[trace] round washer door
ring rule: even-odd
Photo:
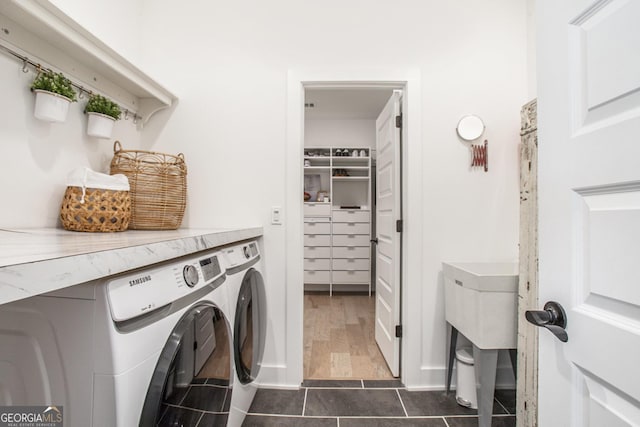
[[[230,337],[230,325],[223,313],[216,305],[208,302],[201,302],[190,308],[180,319],[171,333],[161,353],[150,383],[144,404],[139,425],[143,427],[195,425],[201,417],[206,426],[226,426],[229,412],[232,388],[231,356],[229,351]],[[210,412],[203,415],[203,409]]]
[[[264,352],[266,333],[266,298],[264,282],[260,272],[252,268],[245,273],[240,289],[236,309],[234,328],[234,356],[237,375],[242,384],[248,384],[256,379],[261,365]]]

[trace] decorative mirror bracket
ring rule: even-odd
[[[483,167],[485,172],[488,172],[488,141],[485,139],[483,144],[475,145],[470,146],[472,157],[471,167]]]
[[[466,115],[459,120],[456,131],[460,139],[467,142],[471,142],[470,148],[471,152],[471,167],[473,168],[482,167],[486,173],[488,170],[488,141],[485,139],[483,144],[478,144],[474,145],[473,142],[482,137],[485,129],[485,126],[481,118],[475,115]]]

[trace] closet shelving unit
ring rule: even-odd
[[[310,191],[312,199],[304,204],[304,285],[324,285],[331,296],[336,285],[347,285],[361,287],[371,295],[370,256],[371,222],[371,152],[370,148],[354,147],[304,147],[304,165],[305,183],[314,183],[320,187],[312,190],[326,191],[329,202],[314,200],[315,191]],[[349,155],[345,157],[337,154],[346,150]]]

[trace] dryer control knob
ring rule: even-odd
[[[193,287],[198,283],[199,279],[198,272],[196,267],[192,265],[186,265],[183,269],[183,277],[185,281],[185,282],[189,287]]]
[[[243,248],[243,252],[245,256],[245,258],[249,259],[251,256],[250,250],[248,246],[244,246]]]

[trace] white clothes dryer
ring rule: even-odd
[[[124,274],[0,306],[0,405],[62,405],[65,426],[115,426],[120,427],[170,425],[226,425],[231,401],[231,386],[234,373],[225,271],[217,251],[204,251],[199,254],[187,256]]]
[[[263,266],[258,241],[255,240],[221,249],[224,266],[226,270],[227,286],[229,294],[230,314],[233,321],[233,351],[235,363],[235,380],[229,416],[229,427],[237,427],[241,426],[254,398],[258,385],[256,380],[259,374],[265,347],[267,319],[266,294]]]

